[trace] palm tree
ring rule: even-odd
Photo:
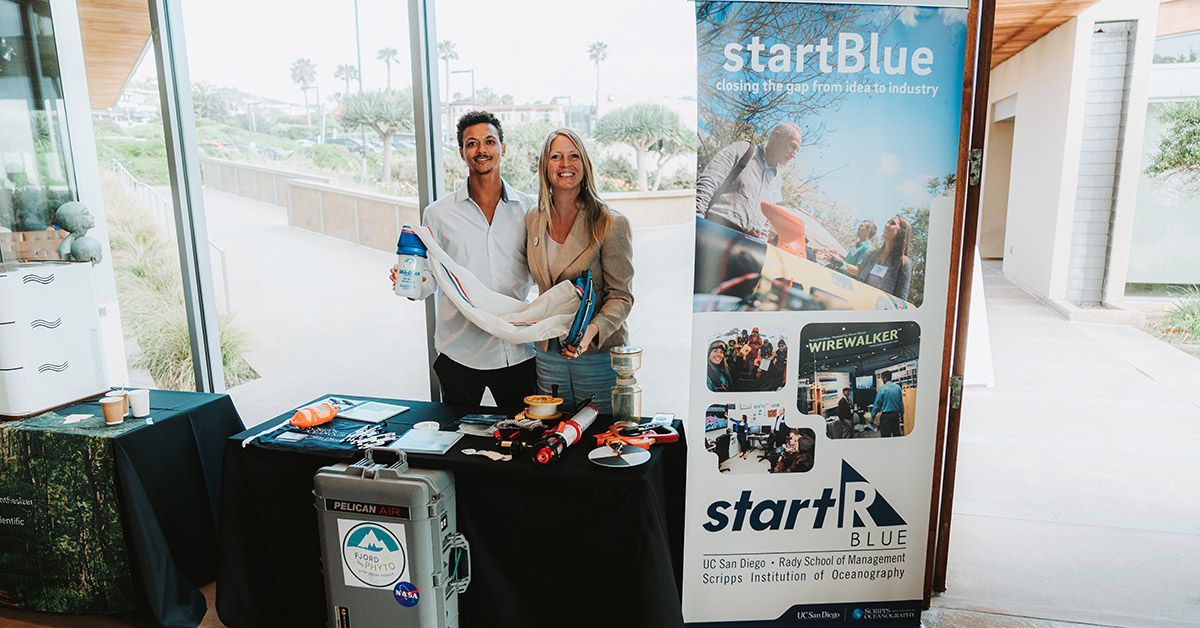
[[[334,77],[344,81],[345,89],[343,99],[350,94],[350,81],[358,78],[358,72],[356,66],[352,64],[341,64],[336,67],[334,73]]]
[[[449,102],[449,85],[450,63],[451,61],[459,59],[458,53],[456,52],[454,42],[449,40],[442,40],[437,44],[438,52],[438,56],[442,59],[445,77],[445,100],[448,105]]]
[[[313,85],[316,79],[317,73],[316,65],[309,59],[305,58],[299,58],[290,65],[291,79],[300,86],[304,98],[307,126],[312,124],[307,90]]]
[[[391,90],[391,83],[390,64],[394,61],[398,62],[399,58],[399,52],[395,49],[390,47],[386,47],[379,50],[376,59],[382,61],[386,64],[387,72],[386,90]]]
[[[588,57],[596,65],[596,90],[595,94],[596,110],[596,115],[599,116],[599,108],[600,64],[608,58],[608,45],[602,41],[598,41],[590,44],[588,48]]]

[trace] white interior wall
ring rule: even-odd
[[[1063,180],[1075,181],[1073,176],[1067,177],[1069,147],[1068,136],[1071,91],[1075,75],[1076,27],[1073,19],[992,70],[989,97],[990,105],[1016,95],[1016,114],[1012,140],[1010,180],[1007,204],[1007,222],[1004,232],[1004,274],[1008,279],[1042,296],[1051,296],[1056,273],[1060,287],[1065,279],[1065,265],[1059,264],[1056,272],[1054,261],[1055,249],[1069,246],[1068,221],[1070,204],[1063,197],[1069,194]],[[1078,138],[1073,145],[1078,153]]]
[[[1158,4],[1144,0],[1103,0],[992,70],[989,104],[1017,95],[1008,203],[1008,218],[1005,230],[1004,273],[1008,279],[1045,298],[1061,300],[1065,295],[1072,220],[1078,174],[1091,35],[1097,21],[1133,20],[1138,23],[1126,127],[1140,130],[1144,123]],[[1125,159],[1120,170],[1121,181],[1114,218],[1113,244],[1105,290],[1105,302],[1119,301],[1123,296],[1139,170],[1138,159]],[[1136,156],[1142,153],[1142,133],[1126,133],[1123,154]]]

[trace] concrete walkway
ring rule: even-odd
[[[997,386],[965,390],[947,592],[935,598],[926,626],[1055,626],[1050,620],[1124,626],[1200,625],[1200,362],[1136,328],[1069,322],[1003,278],[994,264],[984,267]]]

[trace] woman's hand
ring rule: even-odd
[[[396,267],[392,266],[389,270],[389,277],[394,290],[398,280],[398,271]]]
[[[598,326],[594,323],[589,323],[585,330],[584,334],[578,345],[568,345],[562,348],[561,355],[566,359],[574,359],[585,353],[592,341],[598,333]]]

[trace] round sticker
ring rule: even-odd
[[[406,558],[403,547],[391,531],[379,525],[371,523],[362,523],[350,529],[343,540],[343,555],[345,563],[350,571],[358,580],[371,587],[386,587],[396,582],[404,574]]]
[[[395,585],[393,593],[396,602],[405,607],[413,607],[417,605],[420,597],[419,590],[415,585],[407,581],[401,581]]]

